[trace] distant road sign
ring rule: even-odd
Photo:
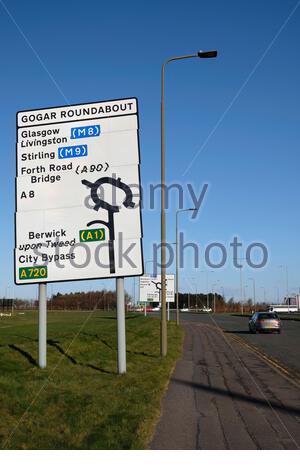
[[[15,282],[19,284],[59,281],[131,276],[141,275],[143,271],[139,164],[138,111],[136,97],[118,100],[18,112],[17,117],[18,130],[17,156],[16,201]]]
[[[139,300],[142,302],[160,302],[161,280],[161,276],[159,275],[155,277],[146,275],[140,277],[140,296]],[[166,302],[175,302],[175,276],[172,274],[166,274]]]

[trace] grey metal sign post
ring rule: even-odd
[[[39,358],[38,362],[40,368],[45,368],[47,361],[47,283],[40,283],[39,286],[39,344],[38,342],[39,350]]]
[[[117,306],[117,331],[118,353],[118,373],[122,374],[126,373],[126,340],[125,317],[125,299],[124,282],[124,278],[122,277],[116,279],[116,284]]]

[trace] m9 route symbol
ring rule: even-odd
[[[88,155],[88,149],[87,145],[78,145],[76,146],[71,146],[58,148],[58,158],[60,159],[73,158],[80,157],[84,157]]]
[[[95,125],[91,126],[87,126],[77,127],[71,128],[71,139],[75,139],[92,137],[96,137],[100,135],[100,125]]]

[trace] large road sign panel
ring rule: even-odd
[[[142,246],[140,171],[137,100],[131,98],[111,101],[19,112],[17,116],[18,129],[17,156],[16,200],[15,278],[17,284],[40,282],[42,278],[46,282],[141,275],[143,271]]]

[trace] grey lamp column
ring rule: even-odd
[[[176,211],[176,323],[178,326],[180,321],[179,314],[179,217],[178,217],[180,212],[184,212],[193,211],[194,209],[195,208],[191,208],[187,209],[181,209]]]
[[[169,58],[163,63],[161,73],[161,315],[160,348],[161,356],[166,356],[167,352],[167,322],[166,299],[166,229],[165,206],[165,114],[164,110],[165,78],[165,68],[168,63],[174,61],[192,58],[213,58],[217,56],[217,51],[200,51],[195,54],[173,57]]]
[[[251,280],[253,284],[253,298],[254,310],[254,314],[256,311],[256,301],[255,296],[256,298],[255,291],[255,279],[253,278],[249,278],[249,280]]]

